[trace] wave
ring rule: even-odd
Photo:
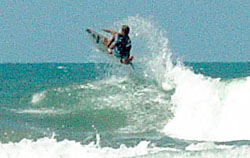
[[[160,28],[155,26],[154,22],[150,19],[134,16],[136,17],[130,17],[121,22],[117,23],[118,26],[123,23],[127,23],[135,33],[131,36],[137,40],[136,44],[143,45],[143,53],[145,58],[141,57],[141,62],[145,64],[144,75],[145,78],[151,78],[157,82],[158,86],[167,91],[175,91],[169,100],[169,104],[165,104],[168,108],[172,106],[174,117],[165,126],[163,132],[170,136],[183,139],[194,140],[222,141],[239,140],[250,140],[250,128],[248,124],[250,117],[249,113],[250,109],[249,103],[250,103],[249,93],[250,85],[250,77],[241,78],[224,81],[219,78],[213,79],[200,74],[196,74],[189,68],[180,63],[180,62],[174,65],[171,58],[172,54],[168,46],[168,40],[165,36],[165,32]],[[136,52],[142,52],[136,49]]]
[[[172,157],[204,157],[240,157],[245,157],[250,154],[249,144],[238,146],[237,142],[232,145],[221,145],[210,141],[250,140],[249,115],[249,102],[250,77],[227,80],[215,79],[200,74],[196,74],[189,68],[180,63],[173,64],[167,38],[161,28],[156,27],[153,20],[135,16],[116,23],[116,28],[124,23],[128,24],[132,31],[131,38],[137,44],[133,48],[134,54],[142,64],[142,68],[133,73],[118,71],[122,68],[117,67],[112,70],[105,69],[106,79],[91,81],[49,89],[32,94],[28,102],[32,106],[12,110],[16,113],[23,114],[25,123],[29,122],[26,127],[34,126],[42,130],[49,130],[49,133],[56,131],[60,136],[58,136],[61,141],[51,138],[44,137],[36,140],[22,139],[27,136],[20,136],[21,141],[16,143],[10,138],[7,143],[0,143],[0,158],[15,157],[19,158],[28,157],[44,157],[63,158],[92,157],[96,158],[101,157],[117,158],[122,157]],[[96,141],[89,144],[79,143],[86,137],[86,133],[95,131],[108,135],[117,134],[117,141],[123,137],[144,136],[155,137],[165,135],[182,139],[176,142],[181,144],[187,140],[204,140],[209,142],[195,142],[182,149],[175,147],[167,148],[164,144],[160,147],[149,141],[142,141],[133,146],[123,143],[118,148],[112,147],[118,142],[108,142],[112,145],[104,147],[100,145],[100,136],[97,136]],[[35,130],[29,130],[30,134],[24,130],[28,134],[33,135]],[[18,131],[13,134],[22,135]],[[62,67],[56,67],[61,71]]]

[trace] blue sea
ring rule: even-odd
[[[82,53],[92,53],[93,63],[54,63],[28,64],[8,63],[0,65],[0,158],[108,158],[219,158],[250,158],[250,128],[249,124],[250,118],[250,63],[194,62],[184,62],[172,59],[172,53],[168,45],[168,40],[161,29],[156,27],[151,21],[136,17],[132,17],[118,23],[127,23],[133,31],[130,38],[138,47],[133,49],[135,70],[128,66],[122,65],[107,58],[105,63],[99,60],[101,54],[104,59],[106,56],[95,50]]]

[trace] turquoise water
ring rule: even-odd
[[[248,62],[238,63],[221,63],[217,62],[213,63],[206,63],[202,62],[204,63],[186,63],[187,66],[193,67],[193,71],[196,73],[200,73],[206,76],[209,76],[215,78],[227,79],[238,78],[246,77],[250,76],[250,65]]]
[[[117,22],[117,26],[123,23],[128,24],[133,31],[130,36],[134,44],[133,50],[135,69],[112,61],[107,59],[108,63],[100,63],[100,53],[92,49],[93,63],[73,64],[0,64],[0,158],[32,157],[81,158],[85,157],[92,158],[149,157],[162,157],[166,158],[183,157],[205,158],[218,157],[229,158],[236,157],[243,158],[250,157],[250,132],[249,123],[250,99],[249,95],[250,83],[250,63],[183,63],[179,61],[173,64],[167,38],[162,30],[154,26],[151,21],[137,16],[128,18],[121,22]],[[102,59],[106,59],[103,54]]]
[[[135,115],[133,109],[137,107],[140,113],[151,112],[149,107],[139,107],[141,106],[137,99],[144,100],[144,97],[157,96],[157,92],[162,90],[158,88],[153,88],[156,92],[147,93],[143,92],[146,88],[150,89],[155,84],[137,76],[132,72],[127,76],[115,76],[110,73],[106,74],[106,71],[113,69],[107,64],[90,64],[1,64],[1,74],[2,78],[1,85],[1,113],[3,114],[1,120],[1,132],[6,134],[1,136],[1,142],[17,142],[24,138],[30,138],[34,139],[51,136],[53,132],[56,133],[58,139],[72,139],[82,141],[84,144],[84,139],[90,135],[95,137],[97,130],[99,134],[107,132],[110,135],[118,133],[120,128],[126,128],[129,124],[131,115]],[[125,107],[122,105],[124,101],[127,101]],[[109,98],[114,100],[109,102]],[[149,109],[139,109],[141,108],[149,108]],[[129,96],[130,98],[124,98]]]

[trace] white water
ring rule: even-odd
[[[43,138],[36,141],[35,142],[27,139],[24,139],[18,143],[0,144],[0,157],[3,158],[45,158],[43,157],[50,158],[81,158],[85,157],[90,158],[105,158],[103,157],[111,158],[128,157],[132,157],[140,155],[145,155],[149,153],[153,153],[161,149],[155,149],[155,151],[149,148],[148,149],[149,142],[142,142],[133,148],[126,147],[125,145],[121,145],[119,149],[115,149],[107,147],[103,148],[100,148],[99,144],[91,143],[88,145],[81,145],[80,143],[73,141],[65,140],[58,142],[53,138]]]
[[[250,157],[250,148],[247,146],[238,147],[236,148],[232,146],[219,146],[212,143],[193,144],[187,147],[186,150],[180,150],[172,148],[161,148],[155,147],[149,144],[151,142],[141,141],[137,146],[133,147],[127,147],[123,145],[116,149],[108,147],[101,148],[98,143],[91,143],[87,145],[82,145],[78,142],[66,140],[59,142],[52,138],[43,138],[35,141],[24,139],[18,143],[0,144],[0,157],[3,158],[61,158],[111,158],[146,157],[151,158],[155,157],[160,158],[180,158],[178,157],[209,158],[217,157],[230,158],[234,157],[241,158],[246,158]]]

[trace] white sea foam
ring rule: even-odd
[[[58,66],[57,69],[67,69],[63,66]]]
[[[31,109],[17,110],[13,110],[14,112],[22,114],[22,113],[35,114],[65,114],[70,112],[58,109],[57,110],[53,109],[50,109],[42,108],[40,109]]]
[[[45,158],[43,157],[52,158],[80,158],[84,157],[93,158],[111,158],[128,157],[132,157],[140,155],[145,155],[149,153],[155,152],[148,148],[149,142],[142,142],[135,147],[131,148],[124,146],[126,145],[122,145],[117,149],[107,147],[103,148],[99,148],[99,144],[91,143],[88,145],[82,145],[78,142],[66,140],[59,142],[52,138],[42,138],[35,142],[31,140],[25,139],[17,143],[0,144],[0,157],[3,158]]]
[[[233,148],[229,146],[221,148],[221,147],[214,144],[206,145],[208,144],[202,144],[190,145],[187,149],[189,150],[180,150],[172,148],[162,148],[151,146],[149,141],[143,141],[134,147],[129,147],[122,145],[117,149],[109,147],[100,147],[99,144],[91,143],[87,145],[83,145],[78,142],[68,140],[64,140],[59,142],[52,138],[43,138],[35,141],[24,139],[17,143],[12,143],[4,144],[0,143],[0,157],[3,158],[61,158],[119,158],[127,158],[131,157],[136,158],[141,158],[145,157],[150,158],[180,158],[184,157],[197,158],[215,158],[219,157],[228,158],[250,158],[250,148],[246,146],[238,147]]]
[[[210,142],[206,142],[202,143],[192,144],[186,147],[185,150],[192,151],[197,151],[208,150],[223,149],[232,149],[233,147],[234,146],[219,145],[214,144],[216,143]]]

